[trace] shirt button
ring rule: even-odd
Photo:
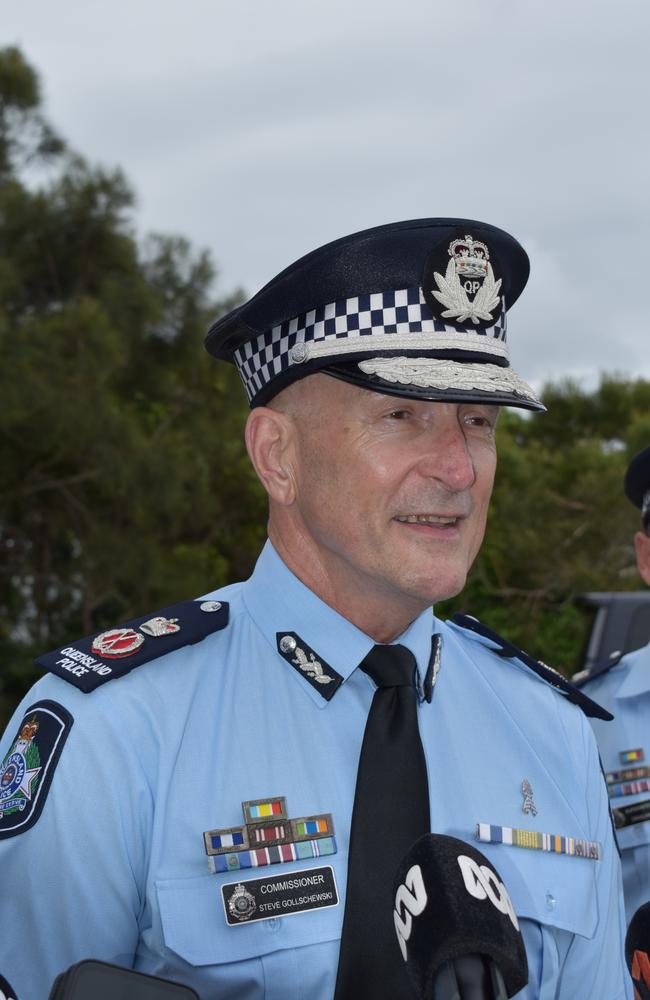
[[[277,932],[279,928],[280,922],[277,917],[271,917],[266,920],[265,924],[269,932]]]
[[[549,911],[553,911],[556,906],[556,900],[552,893],[548,892],[546,894],[546,906]]]

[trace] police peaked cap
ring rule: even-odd
[[[506,232],[484,223],[460,219],[424,219],[384,225],[344,237],[315,250],[286,268],[248,301],[217,321],[207,333],[206,348],[214,357],[235,363],[244,383],[251,406],[264,405],[291,382],[320,371],[366,388],[391,395],[443,401],[491,403],[540,410],[544,408],[528,385],[510,366],[506,341],[506,312],[520,296],[529,275],[529,259],[520,244]]]
[[[627,470],[624,482],[625,494],[632,503],[641,510],[643,520],[646,525],[650,525],[650,445],[637,454],[631,461]]]

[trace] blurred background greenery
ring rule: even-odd
[[[42,115],[38,75],[15,47],[0,52],[0,729],[37,673],[32,664],[37,653],[248,575],[265,538],[266,503],[243,448],[242,430],[247,410],[243,390],[233,369],[213,362],[201,347],[209,323],[243,298],[243,291],[215,295],[215,269],[209,257],[180,236],[157,234],[137,240],[133,194],[123,173],[91,165],[68,147]],[[622,497],[622,479],[629,457],[650,441],[650,382],[605,376],[593,392],[571,383],[547,385],[541,394],[550,412],[538,417],[504,411],[498,428],[499,470],[486,541],[463,594],[436,609],[444,618],[456,610],[468,611],[565,674],[579,668],[586,623],[573,598],[582,591],[639,589],[632,540],[639,514]]]

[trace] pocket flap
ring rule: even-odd
[[[552,853],[506,845],[481,843],[480,847],[498,871],[509,893],[518,916],[589,938],[594,936],[598,920],[596,877],[597,866],[603,863],[579,857]]]
[[[341,932],[343,909],[340,893],[344,892],[347,872],[347,858],[336,854],[307,869],[303,863],[217,875],[210,874],[189,878],[156,880],[156,887],[165,945],[190,964],[196,966],[221,964],[249,959],[287,948],[291,949],[338,939]],[[226,922],[221,885],[240,882],[245,888],[247,880],[305,871],[329,866],[333,868],[339,899],[339,905],[231,926]]]
[[[647,846],[650,842],[650,821],[637,823],[622,827],[616,829],[616,837],[621,851],[638,847]],[[612,810],[616,813],[616,807]]]

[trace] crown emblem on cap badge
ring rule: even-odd
[[[433,295],[445,308],[441,317],[454,319],[461,323],[469,320],[475,324],[492,320],[494,311],[500,304],[501,279],[495,279],[493,270],[489,260],[489,250],[485,243],[474,239],[471,235],[467,235],[462,239],[456,239],[451,242],[448,249],[450,258],[444,278],[439,272],[433,272],[438,291],[432,290]]]

